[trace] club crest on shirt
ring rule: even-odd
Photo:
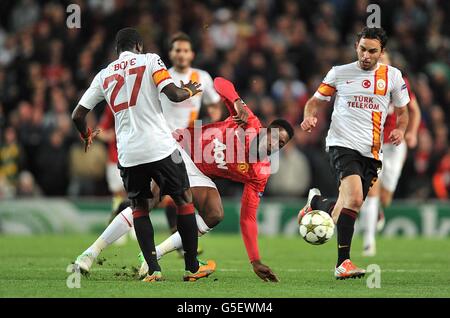
[[[237,167],[240,172],[243,173],[247,173],[249,169],[249,164],[247,163],[239,163]]]
[[[386,83],[384,79],[379,79],[376,84],[378,89],[380,90],[384,90],[386,86]]]

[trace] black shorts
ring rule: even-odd
[[[329,153],[330,163],[337,179],[337,184],[340,185],[340,181],[344,178],[351,175],[358,175],[361,177],[363,189],[363,198],[365,199],[371,187],[378,179],[378,172],[381,171],[382,165],[381,161],[363,156],[357,151],[352,149],[336,146],[329,146]]]
[[[123,183],[129,199],[149,199],[153,197],[151,190],[151,183],[152,179],[158,184],[160,191],[160,196],[166,195],[175,196],[181,196],[190,186],[185,164],[181,158],[181,153],[176,149],[172,154],[165,158],[158,161],[153,162],[130,167],[123,167],[118,164]]]

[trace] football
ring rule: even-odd
[[[334,223],[332,219],[329,214],[323,211],[318,210],[314,210],[307,213],[301,220],[299,227],[299,231],[304,240],[309,243],[315,245],[320,245],[325,243],[333,236],[334,230]]]

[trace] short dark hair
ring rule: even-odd
[[[137,30],[133,28],[128,27],[122,29],[117,32],[116,37],[116,47],[117,53],[123,52],[124,51],[133,49],[137,44],[142,45],[143,45],[143,40],[141,36]]]
[[[285,129],[289,136],[289,140],[290,139],[292,138],[294,134],[294,130],[292,126],[287,120],[279,118],[274,120],[270,123],[269,127],[279,127]]]
[[[373,27],[369,27],[365,26],[361,32],[357,34],[357,42],[359,43],[360,39],[363,38],[372,39],[376,39],[380,41],[381,46],[382,50],[386,45],[387,44],[388,38],[384,29],[380,27],[381,28]]]
[[[191,45],[192,48],[192,41],[189,35],[183,32],[178,32],[171,36],[171,37],[169,41],[169,51],[172,50],[173,46],[173,44],[177,41],[182,41],[189,42]]]

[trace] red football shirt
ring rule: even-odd
[[[109,106],[106,106],[104,111],[100,120],[99,126],[102,130],[115,129],[114,125],[114,116]],[[108,159],[110,163],[118,163],[118,156],[115,133],[113,138],[108,143]]]
[[[241,200],[241,208],[240,219],[241,231],[250,261],[259,260],[259,255],[257,237],[257,209],[270,174],[270,161],[266,159],[261,161],[257,160],[250,153],[250,148],[259,131],[263,128],[258,118],[246,107],[249,114],[247,125],[243,128],[239,128],[237,124],[233,121],[231,116],[220,122],[208,124],[201,127],[177,130],[174,135],[178,142],[188,153],[198,168],[207,176],[211,178],[222,178],[245,184]],[[235,115],[234,109],[227,105],[231,115]]]

